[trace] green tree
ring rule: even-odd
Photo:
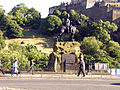
[[[31,9],[28,9],[27,14],[26,12],[25,16],[27,20],[26,22],[25,22],[27,26],[30,26],[35,29],[38,29],[40,24],[41,18],[41,16],[39,12],[33,8],[29,8]]]
[[[89,17],[86,16],[82,14],[80,15],[78,20],[81,22],[81,26],[78,27],[78,30],[75,35],[75,40],[77,40],[78,42],[78,40],[82,41],[84,37],[93,36],[91,35],[90,34],[91,29],[92,31],[91,25],[89,21]],[[77,20],[77,19],[76,18],[76,20]]]
[[[93,55],[97,53],[100,53],[101,48],[103,47],[103,43],[95,39],[97,38],[93,37],[84,37],[83,41],[81,43],[81,48],[83,52],[84,53],[88,55]]]
[[[12,20],[11,19],[9,26],[8,24],[7,30],[5,35],[9,38],[12,38],[23,37],[22,30],[23,32],[23,28],[22,28],[18,25],[16,21]]]
[[[32,60],[30,59],[35,58],[35,66],[40,68],[38,69],[40,70],[48,65],[49,57],[47,54],[43,53],[39,50],[38,51],[37,47],[30,44],[27,44],[25,47],[25,54],[27,58],[28,56],[28,60]]]
[[[108,41],[112,39],[111,38],[110,34],[113,32],[117,31],[118,27],[113,23],[111,23],[108,21],[104,22],[101,20],[100,20],[97,22],[91,22],[91,24],[85,16],[83,19],[81,19],[82,24],[80,28],[79,27],[79,31],[77,35],[78,35],[78,38],[79,36],[81,40],[85,37],[91,36],[95,36],[97,40],[99,40],[103,42],[104,43],[110,42]]]
[[[55,11],[54,9],[53,15],[55,15],[59,17],[60,15],[61,17],[61,13],[62,14],[60,10],[56,9]]]
[[[3,9],[1,7],[0,10],[0,30],[2,30],[2,31],[6,29],[8,24],[8,20],[6,15],[5,14]]]
[[[118,42],[113,41],[109,41],[108,46],[107,44],[106,50],[109,54],[111,57],[116,58],[120,58],[120,46]]]
[[[11,19],[16,21],[18,25],[19,24],[21,26],[31,26],[31,27],[36,29],[37,28],[38,29],[40,24],[41,16],[39,12],[33,8],[28,9],[30,8],[26,7],[24,3],[21,3],[17,5],[12,9],[12,11],[7,14],[9,15],[13,15],[11,18]]]
[[[26,18],[24,16],[27,12],[28,11],[28,7],[26,7],[24,3],[21,3],[17,5],[12,9],[12,11],[7,14],[15,16],[11,19],[14,20],[16,20],[17,24],[19,24],[21,26],[25,26],[25,24]]]
[[[64,26],[65,24],[66,16],[68,12],[67,11],[63,11],[60,17],[60,18],[62,22]]]
[[[107,45],[102,43],[102,42],[98,40],[94,37],[85,37],[81,43],[81,49],[84,54],[85,54],[86,58],[85,57],[87,63],[87,60],[90,60],[90,63],[99,63],[97,62],[102,63],[109,63],[111,69],[112,68],[116,68],[114,67],[119,68],[120,66],[120,61],[119,56],[120,58],[119,52],[120,54],[119,50],[120,52],[119,48],[120,48],[119,44],[113,41],[110,41]]]
[[[46,33],[47,35],[53,35],[56,34],[58,31],[57,31],[58,29],[55,28],[60,27],[62,23],[61,19],[57,16],[56,15],[50,15],[46,19],[42,20],[42,22],[41,22],[41,28],[43,33]],[[42,26],[44,24],[44,26]],[[44,31],[43,31],[44,30]],[[47,33],[46,33],[47,32]]]
[[[108,62],[108,60],[104,58],[107,54],[107,52],[102,48],[104,48],[104,44],[100,41],[96,40],[96,38],[94,37],[84,37],[83,41],[81,43],[81,49],[84,54],[88,56],[87,57],[90,61],[97,62]]]
[[[45,35],[48,28],[47,27],[47,19],[45,18],[43,19],[41,19],[41,23],[39,29],[40,27],[39,33],[43,34],[44,35]]]
[[[70,17],[71,23],[73,22],[74,24],[74,21],[79,20],[80,20],[80,15],[79,14],[74,11],[76,10],[70,10],[69,13],[70,13]]]
[[[111,40],[110,33],[118,30],[116,29],[118,28],[114,23],[110,23],[109,21],[104,22],[101,20],[97,23],[93,22],[92,27],[95,29],[92,29],[91,35],[92,35],[96,36],[96,38],[104,43],[109,42],[107,41]]]

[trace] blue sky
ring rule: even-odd
[[[49,12],[49,7],[60,5],[61,2],[69,2],[72,0],[0,0],[0,5],[4,6],[2,7],[5,11],[7,14],[10,10],[11,11],[12,8],[18,4],[22,3],[26,3],[24,4],[29,8],[33,7],[41,13],[42,17],[43,18],[47,16]]]

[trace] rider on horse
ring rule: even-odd
[[[62,41],[63,41],[62,37],[63,33],[70,33],[71,35],[71,40],[73,41],[76,30],[78,25],[81,25],[81,22],[79,20],[75,21],[74,20],[74,25],[72,21],[72,25],[69,19],[70,15],[68,13],[66,17],[66,21],[65,24],[67,25],[61,25],[59,32],[60,30],[60,32],[58,36],[57,37],[57,42],[60,37],[61,42]]]
[[[71,33],[70,26],[71,26],[69,18],[70,16],[71,15],[67,14],[66,24],[66,28],[69,34],[70,31]]]

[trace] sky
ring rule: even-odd
[[[62,2],[66,2],[64,3],[72,1],[70,0],[0,0],[0,7],[2,4],[2,7],[5,11],[7,14],[10,10],[11,11],[12,8],[18,4],[23,3],[29,8],[33,7],[34,8],[40,12],[41,13],[41,17],[43,18],[47,17],[47,16],[49,12],[49,8],[55,6],[62,4],[60,3]]]

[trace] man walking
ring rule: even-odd
[[[31,70],[33,75],[34,73],[33,74],[34,68],[34,59],[33,57],[31,61],[30,59],[30,70],[26,73],[29,73]]]
[[[85,76],[84,69],[83,56],[82,54],[80,57],[79,65],[79,69],[77,77],[78,76],[80,75],[80,72],[82,72],[84,78]]]

